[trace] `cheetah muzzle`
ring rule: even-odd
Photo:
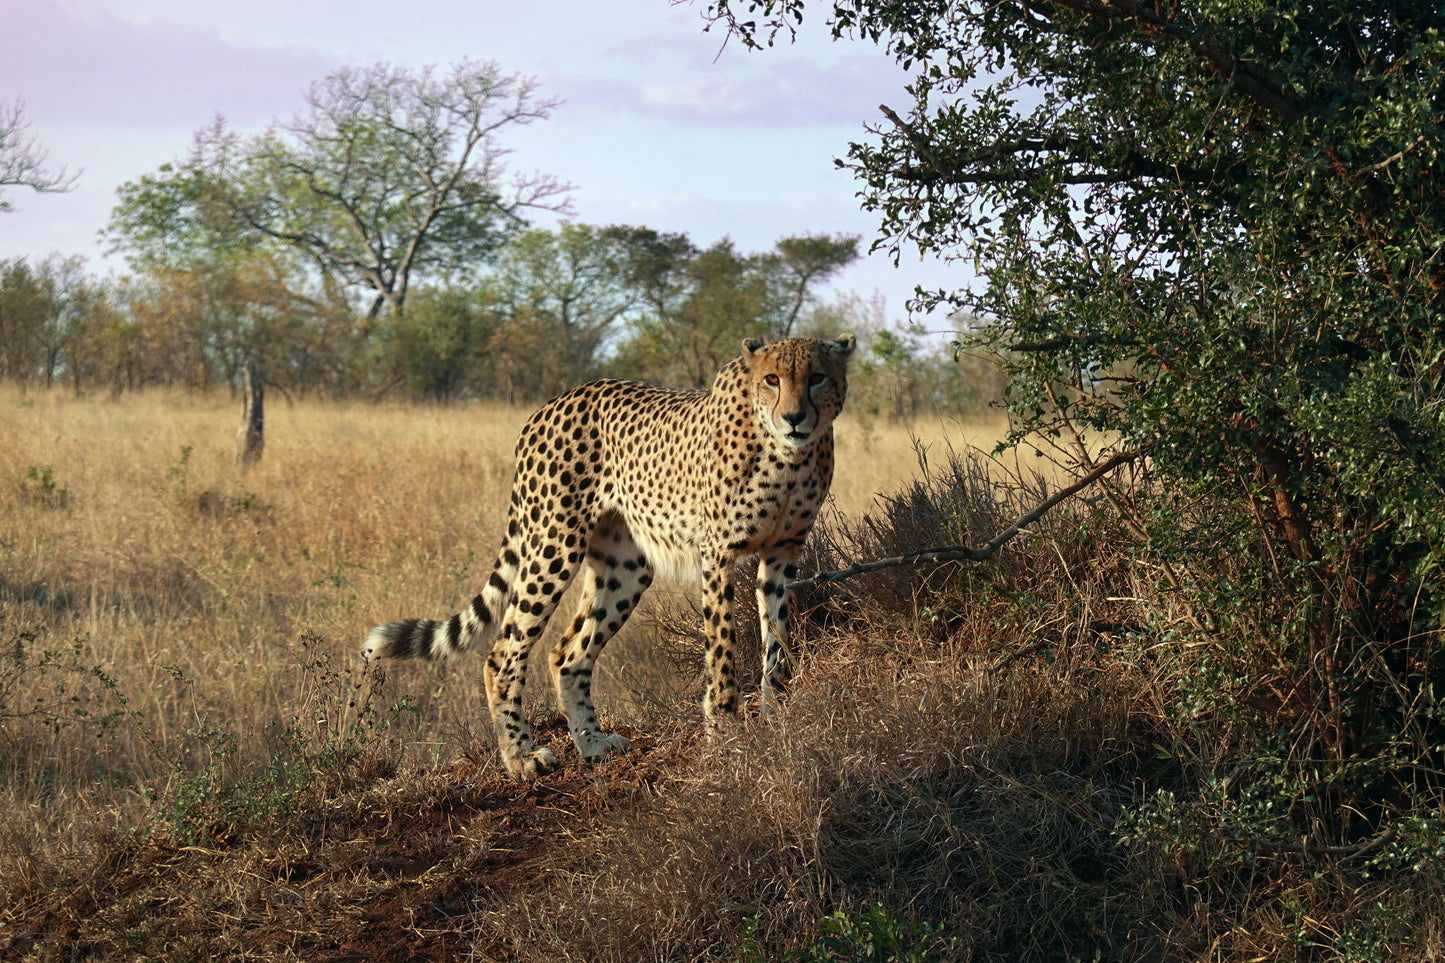
[[[832,425],[845,400],[847,362],[856,344],[850,334],[833,341],[792,339],[771,343],[750,339],[707,389],[670,389],[630,381],[600,380],[577,388],[547,403],[530,418],[519,437],[506,533],[488,582],[465,609],[445,620],[405,619],[372,629],[362,650],[368,658],[442,658],[491,643],[483,678],[499,748],[508,771],[521,780],[548,773],[559,765],[552,752],[536,745],[522,708],[528,656],[572,579],[583,579],[576,616],[551,653],[550,666],[558,698],[581,757],[594,764],[631,748],[627,738],[600,730],[590,691],[595,660],[626,621],[656,574],[701,579],[708,682],[702,708],[709,727],[738,712],[733,646],[733,563],[744,556],[758,556],[757,598],[763,643],[762,697],[765,708],[788,681],[789,581],[795,578],[798,558],[829,490],[834,464]]]

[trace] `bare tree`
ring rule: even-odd
[[[27,187],[41,193],[64,193],[73,189],[80,173],[71,174],[63,167],[56,170],[48,169],[48,154],[29,131],[29,122],[25,119],[23,102],[17,100],[12,102],[0,102],[0,193],[7,187]],[[0,197],[0,212],[12,211],[14,205]]]

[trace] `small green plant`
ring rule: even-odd
[[[956,947],[956,938],[944,941],[941,926],[929,922],[916,923],[889,911],[879,902],[859,913],[836,912],[822,919],[820,937],[808,949],[791,951],[781,958],[789,963],[926,963],[941,959]],[[741,958],[746,963],[761,963],[776,958],[762,948],[756,916],[745,919]]]
[[[295,721],[285,726],[273,721],[266,726],[263,735],[268,750],[261,764],[250,764],[242,751],[239,734],[204,717],[200,723],[184,730],[193,751],[173,758],[171,783],[167,793],[148,792],[149,799],[158,803],[157,818],[178,845],[217,845],[279,823],[295,812],[310,790],[326,781],[328,763],[333,761],[332,747],[314,745],[306,732]]]
[[[394,744],[388,742],[388,734],[403,716],[420,714],[412,698],[406,695],[385,711],[378,711],[367,696],[374,667],[362,667],[359,678],[336,668],[319,638],[304,635],[300,642],[300,670],[306,682],[306,696],[287,721],[271,720],[261,730],[262,755],[243,752],[240,735],[225,726],[213,724],[207,716],[185,732],[193,752],[171,759],[172,780],[165,794],[151,790],[147,796],[158,805],[157,817],[179,845],[216,844],[281,823],[300,809],[308,796],[349,780],[380,777],[395,771]]]
[[[38,630],[22,628],[16,631],[0,653],[0,732],[8,721],[23,719],[39,723],[55,732],[68,725],[90,723],[108,731],[133,714],[128,708],[128,699],[119,692],[116,681],[102,666],[89,660],[85,643],[79,639],[73,640],[69,654],[37,644],[42,637]]]
[[[215,841],[225,834],[221,827],[233,822],[238,814],[238,801],[246,796],[228,779],[227,766],[237,755],[237,738],[235,733],[204,723],[185,729],[186,738],[195,740],[208,759],[198,771],[191,772],[182,758],[173,760],[173,783],[161,813],[177,844],[186,845]]]
[[[28,469],[23,487],[29,500],[46,508],[57,509],[65,507],[69,499],[69,493],[67,488],[58,484],[55,479],[53,465],[39,466],[31,465]]]
[[[188,490],[188,462],[194,449],[193,445],[181,445],[178,461],[166,469],[167,480],[170,486],[174,502],[178,505],[185,503]]]

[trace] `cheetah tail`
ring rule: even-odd
[[[492,612],[480,593],[462,612],[444,620],[420,619],[404,619],[373,628],[368,634],[362,650],[366,659],[420,659],[433,661],[447,658],[476,644],[495,624]]]
[[[447,658],[461,651],[489,641],[499,627],[501,615],[511,597],[510,584],[516,577],[519,561],[515,551],[506,545],[483,589],[462,611],[445,620],[419,619],[404,619],[373,628],[368,634],[362,652],[366,659],[421,659],[432,661]]]
[[[444,622],[427,619],[404,619],[373,628],[367,635],[362,654],[368,659],[416,659],[433,660],[446,657],[455,651],[453,624],[459,621],[458,615]]]

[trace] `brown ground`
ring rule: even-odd
[[[622,726],[635,751],[601,766],[581,766],[562,722],[538,726],[539,743],[551,745],[564,768],[529,785],[499,775],[495,751],[487,747],[444,769],[406,772],[310,803],[279,831],[231,835],[202,846],[176,846],[154,836],[134,843],[111,831],[95,846],[98,853],[0,921],[0,957],[43,960],[119,958],[369,960],[527,959],[527,949],[502,917],[504,905],[539,888],[587,849],[586,838],[604,829],[610,814],[649,803],[696,753],[696,738],[687,734],[658,738]]]

